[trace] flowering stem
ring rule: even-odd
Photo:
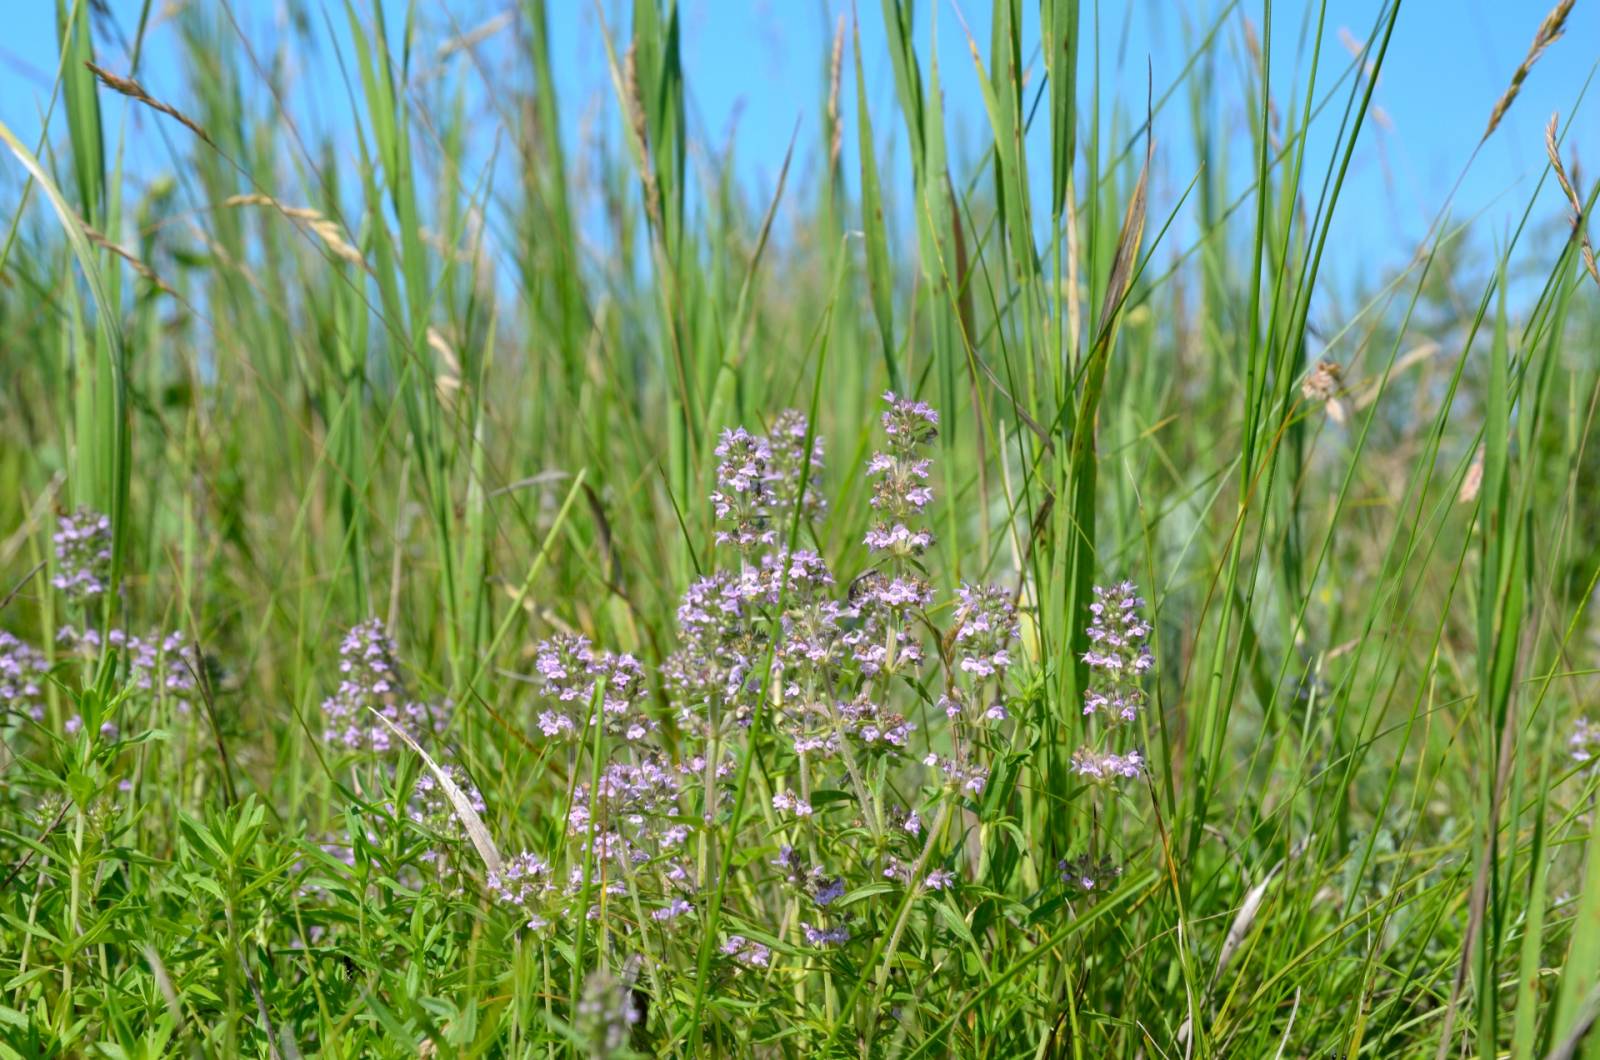
[[[952,801],[947,798],[941,805],[924,846],[916,861],[909,871],[906,890],[900,904],[888,943],[882,950],[871,952],[862,967],[877,966],[873,996],[873,1004],[868,1023],[869,1046],[870,1034],[889,974],[891,963],[917,897],[920,893],[923,871],[949,819]],[[858,979],[833,1026],[829,1039],[829,1045],[837,1037],[846,1020],[852,1016],[864,980]]]
[[[585,849],[582,881],[578,903],[576,936],[571,974],[571,1001],[575,1005],[579,996],[583,975],[584,952],[587,940],[588,905],[596,859],[596,837],[601,770],[603,757],[604,718],[603,713],[605,678],[601,677],[595,681],[591,727],[593,732],[592,765],[587,843]]]

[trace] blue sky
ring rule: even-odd
[[[1494,101],[1503,90],[1546,10],[1546,0],[1405,0],[1375,97],[1377,117],[1358,150],[1340,209],[1330,264],[1344,276],[1393,265],[1407,258],[1469,159]],[[836,19],[851,9],[842,0],[680,0],[693,136],[719,153],[732,140],[739,179],[755,200],[770,196],[791,132],[799,125],[801,161],[819,149],[823,68]],[[1243,128],[1245,91],[1241,17],[1263,23],[1260,0],[1136,0],[1128,5],[1084,0],[1086,42],[1098,18],[1103,111],[1143,112],[1147,64],[1158,94],[1179,75],[1194,34],[1226,10],[1216,120],[1235,134]],[[1519,214],[1544,164],[1541,128],[1554,109],[1567,117],[1600,58],[1600,5],[1585,2],[1573,10],[1567,34],[1538,64],[1507,119],[1470,168],[1455,203],[1455,217],[1482,214],[1489,233],[1503,232]],[[917,4],[917,31],[926,78],[934,32],[959,174],[982,148],[986,123],[961,18],[987,49],[988,0],[926,0]],[[614,115],[599,18],[592,0],[551,0],[551,31],[568,145]],[[52,0],[15,0],[0,46],[0,118],[30,142],[36,137],[57,60]],[[307,0],[318,44],[296,80],[297,121],[347,141],[352,118],[332,55],[348,48],[342,2]],[[859,12],[871,108],[880,137],[905,156],[878,2],[861,0]],[[1274,6],[1273,63],[1285,106],[1290,86],[1304,83],[1316,6],[1281,3]],[[1320,82],[1329,87],[1351,62],[1345,41],[1365,39],[1379,10],[1377,0],[1329,0]],[[1186,108],[1180,96],[1155,122],[1165,173],[1154,204],[1167,207],[1192,173]],[[470,30],[515,5],[506,0],[416,0],[430,46],[455,31]],[[157,21],[138,77],[154,95],[182,104],[183,71],[176,66],[172,26]],[[231,15],[262,54],[284,27],[281,0],[230,0]],[[129,133],[129,172],[153,174],[172,164],[145,113]],[[1600,166],[1600,125],[1587,102],[1572,129],[1580,157]],[[1339,113],[1333,106],[1310,140],[1309,169],[1320,175]],[[109,0],[126,33],[137,23],[139,0]],[[487,106],[481,82],[457,59],[471,106]],[[614,34],[625,34],[627,4],[601,0]],[[1037,39],[1037,8],[1025,1],[1025,48]],[[104,64],[126,71],[126,57],[102,41]],[[122,107],[109,104],[108,139],[115,141]],[[393,28],[403,21],[404,3],[386,0]],[[13,198],[16,180],[0,178],[0,205]],[[1541,206],[1556,214],[1560,205],[1549,191]],[[843,112],[853,114],[848,75]],[[1083,77],[1096,56],[1085,46]],[[484,50],[492,64],[497,44],[491,37]],[[847,173],[855,165],[846,134]],[[219,0],[192,2],[223,10]],[[355,0],[360,12],[378,0]],[[1034,188],[1048,186],[1042,170]]]

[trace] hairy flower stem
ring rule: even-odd
[[[576,1005],[583,979],[583,962],[587,933],[588,907],[596,862],[596,838],[599,827],[598,815],[600,783],[604,745],[604,705],[605,679],[601,678],[596,681],[592,700],[592,731],[593,735],[588,832],[577,912],[577,929],[570,985],[572,1002]],[[602,931],[605,919],[601,916]]]
[[[922,850],[909,872],[906,891],[902,899],[890,937],[880,959],[871,955],[864,966],[878,965],[867,1027],[868,1048],[888,979],[893,958],[911,914],[916,898],[921,891],[924,870],[949,820],[953,800],[947,798],[941,805]],[[860,981],[845,1006],[843,1015],[848,1016],[853,1010],[860,987]]]
[[[872,829],[875,841],[881,839],[882,827],[881,817],[876,810],[855,757],[843,732],[843,727],[836,722],[836,730],[840,735],[841,756],[856,793],[864,819]]]
[[[720,736],[720,719],[712,707],[706,757],[703,770],[702,823],[698,855],[699,880],[702,888],[706,887],[713,878],[716,853],[715,807],[716,803],[716,771],[718,759],[721,753]]]

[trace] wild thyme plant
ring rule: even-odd
[[[843,586],[819,552],[785,545],[793,518],[820,532],[823,452],[800,413],[784,412],[765,436],[740,427],[722,432],[712,495],[719,563],[687,587],[678,610],[678,646],[658,667],[670,724],[652,718],[644,670],[634,657],[597,648],[581,635],[561,634],[538,644],[533,654],[543,696],[524,726],[528,739],[546,744],[571,777],[563,840],[556,848],[520,851],[489,876],[489,888],[520,929],[546,944],[569,936],[582,916],[611,949],[601,960],[670,963],[706,928],[707,899],[732,859],[743,899],[719,918],[714,975],[731,982],[756,969],[803,990],[820,987],[835,1014],[851,993],[847,969],[874,953],[886,966],[915,917],[923,947],[936,945],[941,922],[933,904],[959,910],[986,850],[971,838],[992,772],[1020,722],[1013,672],[1039,663],[1022,657],[1014,592],[998,585],[964,584],[941,602],[925,565],[934,539],[924,515],[934,500],[928,452],[939,418],[927,404],[888,393],[881,419],[884,446],[867,461],[873,519],[860,536],[869,566]],[[1138,750],[1106,751],[1108,735],[1136,716],[1151,665],[1141,601],[1126,582],[1096,595],[1088,661],[1099,676],[1083,711],[1104,730],[1073,759],[1078,772],[1103,783],[1138,775],[1145,763]],[[738,762],[759,754],[760,810],[748,820],[730,820]]]

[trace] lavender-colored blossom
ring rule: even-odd
[[[141,692],[162,695],[174,702],[179,713],[186,714],[196,691],[196,674],[201,663],[181,632],[143,636],[132,635],[120,628],[113,628],[102,636],[99,630],[64,624],[57,632],[57,642],[67,651],[89,659],[97,657],[103,648],[115,651],[126,666],[126,686]]]
[[[119,728],[114,721],[106,720],[99,727],[99,734],[101,738],[110,741],[116,740],[120,734]],[[70,736],[75,735],[83,729],[83,719],[77,714],[72,714],[64,723],[65,733]]]
[[[0,631],[0,713],[19,711],[34,721],[41,721],[44,715],[43,685],[48,669],[46,658],[38,649],[5,631]]]
[[[530,930],[540,931],[549,926],[548,909],[550,900],[558,893],[550,864],[543,858],[531,852],[522,852],[506,860],[500,871],[491,871],[487,879],[488,887],[500,902],[516,908]]]
[[[58,568],[51,583],[69,599],[86,602],[104,594],[112,557],[112,529],[109,517],[81,507],[72,513],[59,516],[53,539]]]
[[[860,619],[856,626],[841,637],[841,642],[848,648],[852,661],[864,676],[912,671],[920,666],[924,658],[924,650],[916,627],[904,623],[902,614],[911,604],[920,609],[932,601],[932,592],[918,579],[887,579],[877,571],[856,582],[866,586],[858,595]]]
[[[717,487],[710,497],[718,524],[716,539],[719,544],[728,544],[745,553],[776,543],[776,532],[772,527],[774,497],[768,475],[773,452],[767,440],[740,427],[723,431],[714,452],[720,458],[716,471]]]
[[[1018,621],[1009,593],[999,586],[976,586],[963,584],[958,590],[958,601],[955,617],[958,669],[980,680],[1002,675],[1011,662],[1008,645],[1018,637]]]
[[[542,691],[551,705],[536,714],[537,726],[546,737],[579,737],[588,725],[597,688],[603,687],[602,713],[608,733],[632,741],[643,739],[653,727],[651,721],[634,708],[646,689],[643,668],[633,655],[594,651],[587,638],[573,634],[560,634],[539,643],[535,650],[535,668],[541,677]]]
[[[1108,884],[1120,875],[1122,869],[1108,859],[1102,858],[1097,859],[1086,854],[1063,859],[1057,863],[1058,874],[1063,883],[1070,888],[1086,893],[1104,890]]]
[[[1140,613],[1145,604],[1132,582],[1125,581],[1109,587],[1096,587],[1090,608],[1091,622],[1086,632],[1092,647],[1082,656],[1092,673],[1084,699],[1084,715],[1100,718],[1107,730],[1134,721],[1144,702],[1142,677],[1154,667],[1146,640],[1152,628]],[[1074,752],[1072,766],[1075,773],[1094,782],[1107,782],[1141,775],[1147,762],[1137,749],[1119,755],[1102,746],[1087,745]]]
[[[466,838],[452,800],[436,776],[428,769],[419,774],[413,786],[407,808],[407,815],[412,822],[451,838]],[[442,770],[479,816],[487,814],[487,807],[480,792],[462,770],[452,764],[444,764]]]
[[[832,904],[845,894],[846,886],[843,877],[834,877],[821,881],[812,892],[812,900],[818,907],[825,907]]]
[[[446,719],[445,710],[407,698],[394,658],[394,646],[381,621],[375,618],[352,628],[341,643],[339,667],[341,678],[337,692],[324,701],[325,739],[334,747],[349,750],[389,751],[394,743],[390,729],[370,715],[373,710],[416,740],[429,732],[442,732]]]
[[[924,885],[928,890],[944,890],[953,888],[957,879],[952,871],[942,869],[932,870],[925,878]]]
[[[843,880],[828,873],[819,865],[809,863],[790,845],[784,844],[772,864],[781,874],[786,883],[801,896],[809,899],[819,906],[824,906],[834,901],[844,893]]]
[[[782,548],[762,557],[754,591],[749,592],[749,597],[774,607],[781,601],[789,605],[817,600],[834,585],[834,578],[824,559],[815,550],[797,549],[792,552]]]
[[[976,798],[982,795],[989,778],[989,771],[985,767],[956,759],[942,757],[930,751],[923,759],[923,764],[941,776],[945,785],[953,790],[964,792]]]
[[[821,948],[838,946],[848,942],[850,935],[848,928],[842,925],[831,928],[826,928],[812,925],[806,922],[801,922],[800,926],[807,943],[812,946]]]
[[[882,414],[881,422],[892,449],[907,452],[936,438],[939,414],[926,403],[898,397],[891,391],[884,393],[884,400],[891,407]]]
[[[769,946],[736,934],[728,937],[720,947],[720,951],[731,958],[737,964],[747,968],[766,968],[770,966],[771,952]]]
[[[1081,748],[1073,753],[1072,768],[1076,774],[1097,781],[1106,781],[1136,777],[1142,773],[1146,763],[1142,755],[1136,749],[1124,755],[1098,752],[1089,748]]]
[[[589,1055],[599,1057],[619,1055],[628,1044],[634,1027],[644,1016],[634,996],[633,989],[634,974],[626,968],[621,978],[601,969],[597,969],[587,976],[581,996],[575,1008],[575,1024],[578,1035],[587,1042]]]
[[[790,813],[798,817],[805,818],[813,815],[813,808],[809,802],[787,791],[780,791],[772,797],[772,804],[775,810]]]
[[[678,773],[662,760],[651,758],[637,763],[612,763],[601,770],[598,786],[580,785],[575,789],[567,819],[567,833],[578,841],[579,850],[586,852],[592,843],[597,858],[638,863],[650,859],[652,848],[680,844],[682,835],[669,829],[665,817],[677,812]]]
[[[665,905],[652,911],[650,915],[653,920],[659,923],[664,923],[674,921],[691,912],[694,908],[689,902],[679,897],[674,897]]]
[[[822,678],[836,669],[845,652],[843,624],[855,618],[855,612],[831,600],[821,600],[792,606],[779,618],[783,636],[776,647],[775,662],[791,681],[809,678]]]
[[[1146,640],[1152,628],[1139,611],[1145,604],[1131,582],[1124,581],[1108,588],[1096,587],[1090,609],[1092,620],[1086,632],[1091,645],[1082,660],[1091,668],[1091,682],[1084,699],[1084,714],[1098,715],[1110,726],[1134,720],[1144,701],[1140,680],[1154,665]]]
[[[887,438],[887,451],[874,453],[866,464],[873,490],[870,502],[877,519],[864,538],[870,551],[900,558],[915,556],[927,550],[933,542],[931,531],[911,525],[933,499],[933,492],[928,484],[930,460],[916,456],[917,450],[935,436],[938,416],[928,405],[899,398],[890,391],[884,397],[890,408],[883,413],[882,421]]]
[[[774,420],[770,437],[754,434],[741,427],[722,431],[714,453],[720,459],[716,470],[716,487],[710,497],[717,522],[716,542],[732,546],[747,556],[776,545],[789,517],[797,512],[804,518],[820,517],[824,508],[819,485],[823,457],[820,439],[814,438],[809,451],[804,443],[810,428],[804,415],[788,409]]]
[[[762,587],[755,575],[739,576],[720,572],[694,581],[685,593],[677,613],[681,645],[661,666],[661,674],[670,697],[682,710],[686,718],[692,718],[705,704],[715,701],[739,711],[747,710],[760,682],[758,668],[765,651],[766,634],[757,622]]]
[[[107,640],[125,653],[129,667],[128,678],[131,685],[145,692],[159,692],[182,703],[193,696],[196,689],[195,674],[199,664],[180,631],[159,638],[155,635],[144,637],[123,636],[122,631],[112,630]]]
[[[892,711],[880,704],[868,694],[864,692],[850,701],[839,703],[836,708],[839,721],[844,731],[868,750],[892,752],[904,749],[908,745],[910,734],[917,727],[898,712]]]
[[[1580,717],[1576,721],[1567,742],[1568,749],[1573,759],[1581,763],[1588,763],[1600,756],[1600,724],[1593,723],[1588,718]]]
[[[791,408],[780,413],[774,419],[768,435],[768,481],[771,492],[771,507],[775,516],[787,516],[800,506],[802,518],[812,519],[824,516],[826,508],[821,489],[821,478],[823,467],[823,448],[820,436],[814,437],[808,454],[804,443],[810,428],[806,416]],[[801,494],[803,476],[805,493]]]

